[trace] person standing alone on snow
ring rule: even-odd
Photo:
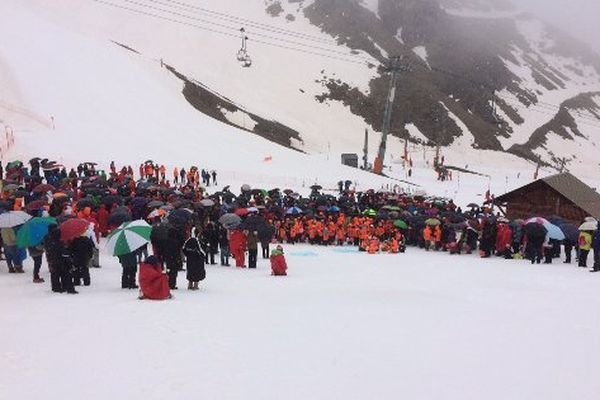
[[[287,276],[287,263],[284,254],[282,246],[278,245],[272,252],[270,258],[271,265],[272,271],[271,275],[276,276]]]
[[[187,266],[187,270],[188,290],[199,290],[198,283],[206,278],[204,246],[199,237],[201,233],[194,228],[191,236],[185,243],[183,247],[183,252],[186,258]]]

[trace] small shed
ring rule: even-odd
[[[557,216],[577,224],[583,221],[586,217],[591,216],[595,218],[600,218],[600,194],[570,173],[562,173],[537,180],[529,184],[498,197],[494,199],[494,204],[510,219],[524,219],[535,216],[547,217]]]
[[[341,155],[341,160],[342,164],[348,166],[356,168],[358,168],[358,155],[355,153],[344,153],[342,154]]]

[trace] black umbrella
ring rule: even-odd
[[[221,223],[225,228],[230,229],[234,228],[240,225],[242,220],[239,216],[232,213],[227,213],[229,214],[225,214],[219,218],[219,223]]]
[[[151,208],[157,208],[163,206],[164,204],[162,201],[154,200],[146,204],[146,207]]]
[[[169,214],[167,218],[169,222],[170,222],[174,225],[180,226],[188,224],[191,220],[192,216],[192,214],[189,210],[183,209],[178,209],[173,211]]]
[[[94,208],[97,206],[92,198],[83,198],[77,202],[77,208],[81,210],[82,209],[86,207]]]
[[[528,238],[533,239],[544,239],[546,235],[547,231],[546,229],[543,225],[535,223],[532,223],[525,225],[524,230],[528,237]]]
[[[104,197],[102,200],[103,204],[109,205],[118,204],[122,204],[122,200],[123,200],[122,196],[116,195],[111,195]]]
[[[266,221],[264,217],[259,215],[253,214],[249,216],[241,223],[240,227],[243,229],[254,231],[258,230],[259,226],[267,224],[266,223]]]

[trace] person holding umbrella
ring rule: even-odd
[[[40,277],[39,273],[41,268],[43,255],[44,253],[44,249],[43,242],[39,244],[28,248],[29,255],[30,255],[34,262],[33,277],[33,283],[43,283],[46,281]]]
[[[151,236],[152,228],[148,223],[142,220],[138,220],[125,223],[111,233],[107,240],[106,247],[110,254],[117,257],[123,269],[121,281],[121,287],[124,289],[137,289],[136,278],[138,259],[143,252],[146,251]]]

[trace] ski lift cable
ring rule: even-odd
[[[170,6],[175,8],[182,9],[195,10],[196,13],[203,13],[213,15],[213,18],[237,23],[238,24],[242,23],[247,26],[267,31],[300,38],[307,40],[334,46],[339,46],[335,39],[328,40],[323,37],[315,36],[263,23],[221,12],[212,10],[180,1],[172,0],[161,0],[171,4]],[[157,0],[148,0],[157,3],[161,3]]]
[[[154,0],[134,0],[121,0],[124,2],[152,10],[159,13],[168,14],[196,21],[202,23],[216,26],[216,27],[225,29],[238,31],[239,26],[232,26],[223,24],[218,22],[214,22],[204,19],[170,10],[166,10],[143,2],[144,1],[157,2]],[[252,35],[267,39],[279,41],[290,45],[306,47],[317,51],[330,53],[347,57],[360,59],[366,62],[373,62],[369,59],[360,57],[346,52],[336,51],[321,47],[316,46],[309,44],[277,37],[259,32],[252,32]]]
[[[111,2],[104,0],[90,0],[95,2],[134,13],[163,20],[168,22],[182,25],[222,35],[234,38],[239,39],[239,35],[232,33],[218,30],[197,24],[187,22],[157,14]],[[377,60],[367,61],[358,61],[354,59],[332,55],[325,54],[320,52],[289,46],[257,39],[256,40],[252,40],[252,42],[306,54],[308,54],[331,59],[357,65],[377,66],[381,64]],[[347,55],[347,57],[351,57],[351,55]]]
[[[213,29],[200,25],[182,21],[172,18],[117,4],[102,0],[91,0],[93,1],[132,12],[164,20],[170,22],[192,27],[231,37],[239,37],[238,35]],[[352,57],[352,55],[344,54],[343,57],[332,56],[315,51],[311,51],[271,42],[255,39],[251,42],[298,52],[332,59],[349,63],[362,65],[369,64],[376,66],[381,65],[378,61],[374,60],[355,61],[345,57]],[[493,93],[497,90],[484,82],[478,82],[463,75],[457,74],[437,67],[427,66],[419,61],[420,64],[428,69],[470,82],[474,85],[488,89]],[[551,106],[553,110],[560,110],[562,106],[553,105],[549,103],[541,102],[537,102],[528,107],[520,103],[517,107],[531,109],[531,107],[538,107],[542,108],[542,104],[546,106],[547,111]],[[593,122],[598,122],[593,117],[582,114],[575,110],[569,110],[580,117],[575,119],[588,121],[587,125],[597,127],[589,123]],[[240,29],[224,26],[228,29]],[[278,38],[269,37],[270,39],[279,40]],[[132,3],[136,3],[131,0],[124,0]],[[501,100],[508,102],[506,99]],[[321,50],[319,47],[315,49]],[[540,112],[538,109],[534,111]],[[313,46],[306,46],[310,48]]]

